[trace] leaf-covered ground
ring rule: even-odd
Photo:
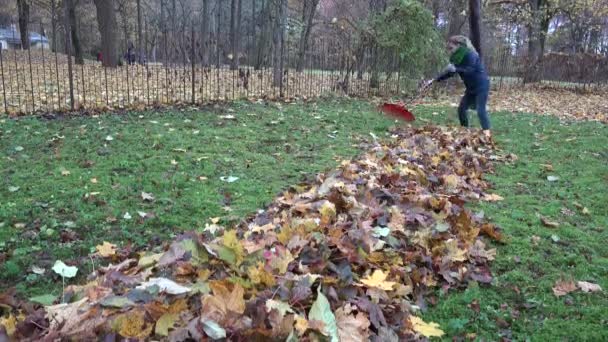
[[[568,121],[596,121],[608,123],[608,97],[605,89],[591,89],[577,92],[564,88],[541,85],[516,86],[510,85],[500,88],[494,89],[489,99],[489,110],[496,112],[530,113],[555,116]],[[449,106],[456,107],[460,101],[461,93],[453,92],[447,98],[435,103]],[[498,88],[498,81],[494,81],[494,86]]]
[[[218,224],[224,224],[264,206],[280,189],[299,182],[298,172],[314,172],[335,166],[334,151],[341,155],[339,159],[356,154],[351,133],[365,135],[373,129],[380,137],[390,123],[380,120],[369,105],[356,102],[323,103],[318,110],[289,105],[285,113],[303,119],[329,115],[336,126],[327,128],[325,121],[312,128],[307,139],[283,141],[281,136],[301,126],[298,120],[279,122],[277,110],[243,104],[235,107],[236,112],[219,114],[238,116],[238,126],[227,116],[220,125],[212,125],[219,118],[208,113],[193,115],[201,120],[199,134],[204,131],[213,136],[246,136],[247,128],[270,130],[275,125],[284,125],[272,134],[281,138],[265,143],[272,152],[258,152],[248,144],[230,140],[233,147],[218,143],[214,153],[189,158],[185,164],[182,149],[198,148],[196,135],[183,134],[182,125],[196,123],[190,112],[171,116],[153,114],[141,120],[137,115],[42,122],[32,119],[2,122],[3,177],[11,184],[3,184],[2,197],[13,198],[2,207],[3,261],[2,284],[17,284],[23,295],[45,294],[49,288],[55,297],[59,294],[61,281],[50,269],[56,258],[78,262],[82,273],[89,273],[84,257],[104,240],[114,242],[124,253],[128,237],[140,236],[139,245],[160,244],[152,236],[168,238],[174,228],[157,222],[173,218],[173,227],[202,230],[215,221],[201,221],[194,210],[181,211],[180,207],[201,200],[201,195],[188,197],[189,191],[181,191],[181,197],[157,192],[155,182],[147,188],[132,186],[128,193],[114,192],[111,186],[117,183],[141,183],[142,169],[122,175],[110,167],[98,168],[112,175],[108,178],[87,174],[105,162],[142,158],[146,151],[157,160],[163,175],[184,172],[191,175],[185,184],[213,190],[205,194],[215,211],[201,212],[203,218],[224,216]],[[606,287],[606,248],[601,242],[606,240],[606,179],[607,141],[606,127],[596,123],[561,124],[555,118],[500,113],[494,115],[496,137],[505,153],[517,153],[519,161],[511,165],[499,165],[497,173],[491,178],[504,201],[480,206],[487,218],[500,224],[511,238],[507,245],[499,246],[493,272],[496,276],[492,286],[471,286],[465,291],[449,291],[447,296],[439,292],[428,301],[429,309],[421,315],[424,321],[437,321],[448,336],[476,335],[496,339],[501,335],[520,339],[530,335],[535,340],[551,340],[576,336],[581,340],[602,340],[605,323],[602,311],[607,304],[604,292],[583,293],[576,285],[580,280]],[[261,164],[237,167],[237,161],[213,174],[204,172],[196,158],[206,157],[214,160],[224,148],[243,153],[255,153],[257,158],[288,149],[301,149],[314,135],[317,148],[304,166],[300,160],[265,168],[256,176],[263,180],[243,187],[239,197],[233,189],[228,199],[218,188],[242,186],[247,172],[254,172]],[[99,207],[95,220],[110,228],[93,235],[74,213],[85,213]],[[422,121],[444,122],[449,110],[434,108],[420,111]],[[111,148],[111,154],[96,149],[125,139],[115,132],[119,130],[139,137]],[[76,153],[62,154],[63,159],[55,160],[53,145],[72,136],[62,148]],[[100,199],[90,187],[102,181],[111,190]],[[94,151],[94,163],[82,163],[85,174],[80,176],[80,162],[86,162],[86,149]],[[150,131],[164,136],[152,140],[163,144],[143,144]],[[113,120],[112,129],[98,130],[97,121]],[[76,194],[68,190],[76,187],[71,178],[76,172],[82,192]],[[55,226],[32,223],[36,219],[56,221]],[[263,123],[255,124],[244,115],[262,112],[264,116],[250,116]],[[342,308],[340,315],[359,317],[349,308]],[[105,209],[111,202],[116,208],[109,214]],[[33,239],[24,233],[30,230],[37,232]],[[42,233],[55,238],[44,243]],[[233,212],[223,212],[222,206],[231,206]],[[179,130],[171,140],[170,128]],[[231,183],[218,180],[222,175],[228,181],[240,178]],[[76,240],[69,241],[73,232],[79,233]],[[556,289],[567,294],[556,298]],[[283,161],[293,158],[283,153]],[[142,148],[138,155],[129,151]],[[208,182],[204,187],[196,180]],[[164,201],[171,196],[173,203]]]

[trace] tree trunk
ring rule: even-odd
[[[465,21],[461,13],[463,12],[464,8],[464,0],[454,0],[450,2],[449,17],[449,21],[447,35],[449,37],[461,34],[462,29]]]
[[[371,67],[372,70],[370,80],[370,88],[378,88],[380,84],[379,79],[379,69],[378,71],[379,63],[379,49],[378,45],[376,41],[371,41],[371,48],[370,52],[372,64]],[[386,7],[386,0],[369,0],[369,5],[370,13],[374,14],[378,14],[384,11]]]
[[[255,66],[255,70],[259,70],[267,64],[266,58],[266,54],[268,47],[269,42],[272,29],[272,14],[271,5],[269,0],[265,1],[262,1],[262,8],[261,13],[259,18],[261,25],[261,30],[260,37],[259,41],[257,45],[257,53]]]
[[[319,1],[320,0],[304,0],[302,18],[303,30],[299,40],[298,57],[297,65],[296,67],[298,72],[302,71],[304,67],[305,55],[307,50],[309,38],[311,32],[313,21]]]
[[[231,0],[230,15],[230,33],[231,53],[230,51],[231,59],[231,70],[236,70],[237,68],[235,61],[237,52],[236,51],[236,44],[237,36],[236,31],[237,1],[239,0]]]
[[[233,68],[234,70],[238,69],[240,60],[241,48],[240,41],[241,43],[242,13],[242,0],[238,0],[237,9],[236,24],[236,28],[235,47],[233,53],[234,53]]]
[[[56,52],[57,46],[57,39],[56,41],[57,33],[57,26],[56,19],[57,21],[56,12],[56,2],[55,0],[51,0],[51,17],[52,37],[52,47],[51,47],[53,52]]]
[[[138,35],[137,39],[138,51],[138,60],[140,64],[141,62],[142,64],[144,55],[143,38],[142,15],[141,0],[137,0],[136,2],[137,8],[137,27]]]
[[[18,13],[19,17],[18,19],[20,35],[22,49],[28,50],[30,46],[29,31],[28,24],[29,26],[30,7],[27,0],[17,0]]]
[[[96,7],[98,24],[101,37],[102,53],[103,65],[107,67],[116,67],[118,64],[117,38],[116,29],[117,23],[114,5],[114,0],[93,0]]]
[[[202,62],[202,66],[209,66],[209,52],[210,48],[209,39],[209,31],[211,18],[210,13],[209,0],[203,0],[203,13],[201,33]]]
[[[481,36],[481,7],[480,0],[469,0],[469,15],[470,33],[471,41],[476,50],[480,57],[482,57]]]
[[[525,76],[524,77],[524,83],[531,83],[540,81],[541,77],[541,69],[542,59],[544,54],[545,40],[550,19],[544,7],[546,6],[545,0],[530,0],[529,2],[532,15],[528,30],[529,37],[528,38],[528,64]]]
[[[286,0],[278,0],[275,9],[275,27],[273,37],[273,87],[281,87],[282,85],[283,74],[282,71],[282,56],[284,37],[285,24],[286,20],[285,21],[286,9],[285,11]]]
[[[76,64],[83,65],[84,63],[84,58],[78,29],[78,25],[76,12],[77,0],[65,0],[67,1],[69,20],[71,32],[71,39],[73,47],[73,51]]]

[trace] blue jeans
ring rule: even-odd
[[[490,120],[487,111],[487,104],[489,93],[489,89],[483,89],[475,93],[466,92],[461,101],[458,110],[459,119],[461,125],[465,127],[469,127],[469,119],[467,111],[470,108],[476,109],[478,114],[481,125],[484,130],[491,128]]]

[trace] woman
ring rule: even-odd
[[[459,74],[465,85],[466,91],[460,103],[458,110],[459,119],[462,126],[469,127],[469,120],[467,112],[469,108],[477,109],[480,122],[485,134],[490,136],[490,130],[491,126],[489,117],[486,109],[490,87],[489,78],[478,54],[468,38],[464,36],[454,36],[448,39],[447,48],[450,55],[450,63],[439,76],[427,83],[427,87],[433,83],[445,80],[457,74]]]

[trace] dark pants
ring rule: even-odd
[[[472,93],[466,92],[462,99],[458,109],[459,118],[461,125],[465,127],[469,127],[469,119],[467,111],[470,108],[476,109],[478,114],[481,125],[484,130],[491,128],[490,120],[487,111],[487,104],[489,92],[489,89],[483,90]]]

